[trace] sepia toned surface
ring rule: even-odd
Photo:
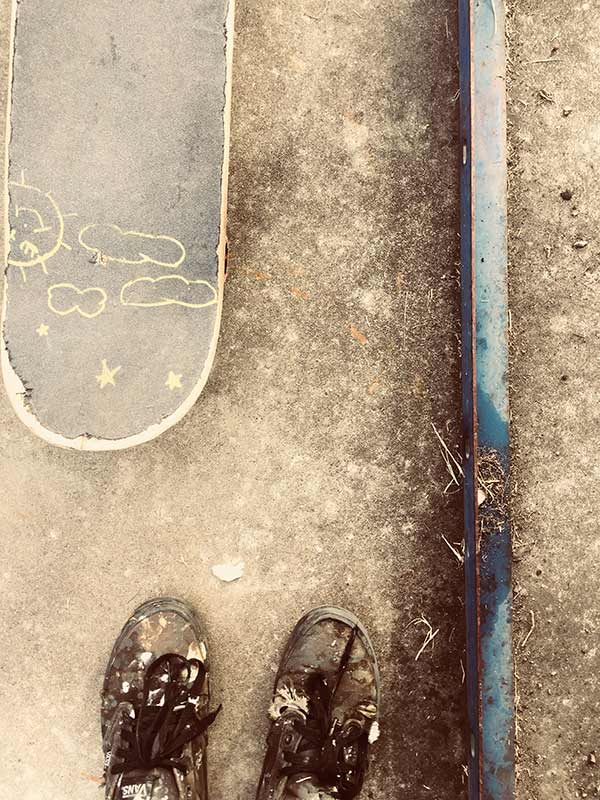
[[[382,674],[382,720],[364,797],[376,800],[407,796],[414,800],[455,800],[464,792],[462,568],[445,542],[461,542],[461,495],[452,491],[432,423],[451,448],[459,440],[458,189],[456,26],[454,3],[348,1],[254,2],[237,3],[229,219],[230,248],[222,327],[214,369],[199,401],[179,424],[149,444],[117,453],[79,453],[55,448],[34,437],[15,416],[5,395],[0,400],[0,457],[3,623],[0,645],[3,705],[27,697],[27,720],[5,716],[0,724],[3,783],[22,800],[96,800],[101,794],[100,690],[108,655],[126,617],[144,599],[163,592],[182,597],[194,605],[209,637],[214,702],[224,709],[210,731],[209,778],[213,798],[253,798],[261,768],[273,680],[283,645],[298,618],[313,605],[334,604],[348,607],[365,622],[377,650]],[[216,580],[211,567],[243,560],[244,576],[229,585]],[[428,630],[420,615],[438,634],[416,660]]]

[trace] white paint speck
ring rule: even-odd
[[[368,740],[369,744],[373,744],[379,738],[380,734],[380,728],[379,723],[377,720],[372,723],[369,732]]]

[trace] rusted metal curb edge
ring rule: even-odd
[[[462,378],[463,396],[465,556],[468,715],[470,731],[469,800],[508,800],[515,795],[514,686],[512,643],[511,531],[507,505],[509,459],[508,354],[506,103],[504,27],[504,0],[459,0],[459,28],[462,156],[461,189]]]

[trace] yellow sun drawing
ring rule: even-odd
[[[24,282],[27,268],[38,266],[47,274],[47,263],[63,246],[68,249],[68,245],[63,242],[64,230],[64,221],[62,212],[49,191],[45,193],[35,186],[26,184],[23,176],[21,182],[9,181],[10,208],[9,212],[10,226],[10,250],[8,260],[9,264],[20,268]]]

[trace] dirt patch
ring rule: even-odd
[[[481,532],[492,533],[496,530],[501,530],[505,523],[508,510],[508,483],[507,472],[497,451],[490,448],[482,448],[478,453],[477,466],[478,472],[477,476],[478,492],[478,516]]]

